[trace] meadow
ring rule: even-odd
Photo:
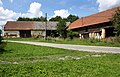
[[[48,47],[39,46],[22,44],[14,43],[7,43],[7,45],[4,51],[0,51],[0,77],[107,77],[119,77],[120,75],[120,54],[103,53],[87,52],[77,51],[61,49]]]

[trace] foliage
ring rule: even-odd
[[[72,41],[73,37],[73,32],[70,30],[68,30],[67,34],[67,38],[68,36]]]
[[[112,24],[115,28],[117,30],[117,34],[115,35],[120,36],[120,10],[119,8],[113,16],[111,20]]]
[[[66,18],[63,18],[59,16],[54,17],[49,20],[50,21],[59,21],[63,20],[67,22],[71,22],[71,23],[78,19],[79,19],[79,17],[71,14]]]
[[[72,41],[72,39],[77,37],[78,39],[79,37],[79,33],[78,32],[74,32],[70,30],[69,29],[67,33],[67,37],[69,37]]]
[[[20,17],[16,20],[19,21],[46,21],[46,18],[41,16],[40,18],[28,18]]]
[[[54,38],[54,37],[58,37],[59,35],[57,31],[53,31],[50,36]]]
[[[79,33],[77,32],[73,32],[73,37],[75,37],[79,38]]]
[[[0,76],[3,77],[107,77],[105,76],[112,77],[119,77],[120,75],[120,63],[120,54],[113,54],[101,53],[97,53],[91,52],[93,53],[88,52],[84,52],[68,50],[55,48],[46,47],[30,45],[14,43],[8,43],[7,47],[6,48],[7,52],[0,54]]]
[[[2,31],[1,29],[0,32],[0,53],[2,49],[3,51],[6,45],[6,43],[2,41],[3,39],[2,35],[1,37]]]
[[[64,20],[60,20],[57,25],[57,31],[60,36],[60,37],[65,38],[67,37],[66,31],[67,33],[66,28],[66,22]]]
[[[1,35],[2,34],[2,30],[0,30],[0,43],[1,43],[3,39]]]
[[[61,21],[62,19],[62,17],[58,16],[52,18],[48,21]]]
[[[73,22],[77,20],[78,18],[79,20],[79,17],[74,15],[71,15],[71,14],[67,17],[67,21],[72,23]]]

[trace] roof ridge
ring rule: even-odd
[[[109,9],[96,13],[83,17],[82,17],[79,19],[89,17],[95,15],[106,12],[107,11],[114,10],[115,8],[115,10],[119,8],[120,8],[120,6],[117,7]],[[101,16],[100,15],[100,17],[101,17]]]

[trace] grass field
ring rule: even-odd
[[[0,51],[0,77],[107,77],[119,77],[120,75],[120,54],[114,54],[100,53],[96,53],[84,52],[68,50],[55,48],[46,47],[30,45],[13,43],[8,43],[5,51]]]
[[[46,40],[39,38],[4,38],[7,40],[12,40],[25,41],[32,41],[45,42],[54,43],[58,43],[62,44],[60,43],[65,44],[70,44],[81,45],[85,45],[98,46],[105,46],[116,47],[120,47],[120,43],[117,43],[113,42],[115,43],[105,42],[93,39],[84,39],[74,38],[73,40],[67,39],[63,40],[65,39],[55,38],[53,38]]]

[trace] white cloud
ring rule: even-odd
[[[0,7],[0,19],[3,20],[14,18],[18,15],[18,14],[14,12],[11,10],[5,9],[2,7]]]
[[[61,16],[63,18],[65,18],[69,16],[71,14],[67,11],[69,10],[62,9],[60,10],[55,10],[54,12],[54,16],[52,17]]]
[[[0,5],[4,4],[2,2],[2,0],[0,0]]]
[[[42,10],[41,12],[41,7],[42,5],[40,3],[34,2],[30,4],[30,7],[27,13],[22,14],[22,17],[30,17],[31,18],[35,17],[39,17],[43,15]]]
[[[104,0],[97,0],[98,5],[99,3],[99,8],[98,9],[99,11],[103,11],[109,9],[119,6],[120,6],[120,0],[106,0],[108,1]]]
[[[39,17],[43,15],[42,11],[40,11],[41,7],[41,4],[39,3],[33,2],[35,3],[31,3],[30,6],[29,11],[28,9],[27,13],[17,13],[11,10],[5,9],[2,7],[0,7],[0,21],[1,19],[4,20],[11,19],[9,20],[14,19],[15,19],[19,17],[28,17],[32,18],[35,17]]]
[[[41,4],[36,2],[32,3],[31,3],[28,11],[26,12],[28,13],[17,13],[13,11],[8,9],[4,9],[3,7],[0,7],[0,21],[6,21],[4,22],[8,21],[12,21],[15,20],[19,17],[30,17],[28,18],[39,17],[43,15],[43,14],[41,10]],[[1,23],[0,22],[0,24],[1,24]]]

